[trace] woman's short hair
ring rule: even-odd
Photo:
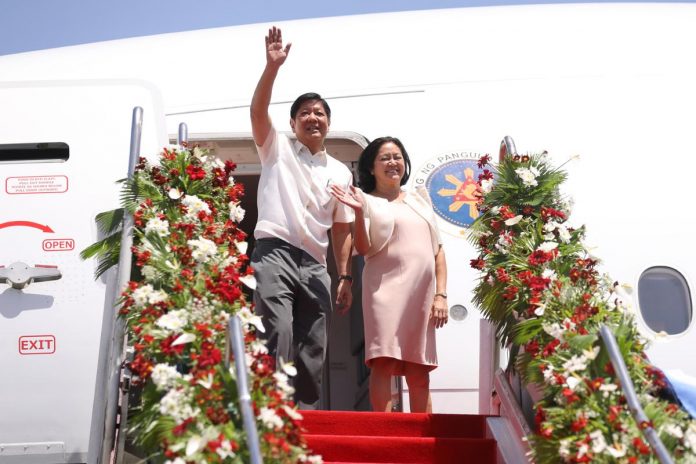
[[[391,142],[398,146],[404,158],[405,172],[401,180],[400,185],[405,185],[410,176],[411,168],[411,162],[406,150],[401,141],[397,138],[389,136],[376,138],[367,145],[359,157],[358,166],[358,185],[364,192],[369,193],[375,189],[376,185],[375,177],[372,173],[374,166],[374,162],[378,152],[382,145]]]

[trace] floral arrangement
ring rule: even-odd
[[[132,178],[124,182],[122,197],[124,210],[101,214],[98,219],[106,232],[114,233],[126,210],[134,217],[133,255],[135,263],[134,278],[122,294],[120,314],[125,320],[135,356],[130,364],[135,384],[141,387],[140,404],[134,405],[130,414],[128,431],[135,443],[151,454],[148,459],[169,464],[202,463],[250,463],[238,400],[234,365],[226,369],[224,357],[227,324],[230,316],[236,313],[242,321],[251,393],[264,462],[272,463],[321,462],[321,457],[308,455],[300,431],[301,417],[289,398],[293,391],[288,378],[297,372],[290,363],[276,370],[275,362],[256,333],[264,330],[260,318],[250,311],[243,286],[254,288],[255,282],[246,254],[245,233],[237,226],[245,214],[239,203],[245,189],[232,178],[234,163],[221,161],[198,148],[163,149],[158,165],[151,165],[142,157]],[[105,271],[118,254],[117,239],[109,237],[84,251],[83,256],[100,255],[103,259],[99,271]]]
[[[567,174],[559,168],[552,167],[546,154],[506,157],[494,168],[488,155],[479,159],[482,214],[472,227],[472,239],[480,253],[470,264],[483,273],[476,287],[474,300],[486,317],[494,323],[502,343],[510,348],[516,370],[527,384],[541,390],[543,397],[536,405],[536,434],[529,438],[534,460],[539,463],[576,462],[623,463],[658,462],[640,431],[648,425],[654,428],[667,448],[679,462],[696,462],[696,423],[676,405],[659,397],[666,383],[663,373],[651,365],[644,354],[646,342],[637,331],[630,305],[630,289],[598,271],[599,261],[583,242],[585,227],[574,228],[568,222],[570,204],[559,192]],[[600,325],[607,325],[615,335],[649,423],[635,424],[599,334]]]

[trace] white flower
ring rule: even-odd
[[[211,211],[207,203],[206,203],[195,195],[185,195],[182,200],[182,204],[187,207],[187,212],[185,216],[188,220],[198,220],[198,213],[202,211],[210,215]]]
[[[285,404],[281,406],[284,411],[286,412],[289,417],[295,420],[302,420],[303,416],[296,410]]]
[[[249,350],[252,354],[257,355],[264,354],[268,354],[268,349],[266,345],[266,344],[259,340],[255,340],[248,345],[249,346]],[[263,327],[262,324],[261,327]]]
[[[223,461],[229,457],[233,457],[236,455],[233,450],[232,446],[229,440],[223,440],[219,447],[216,450],[216,452],[220,457]]]
[[[607,445],[606,440],[603,434],[600,430],[596,430],[589,434],[592,441],[592,451],[595,453],[601,453],[606,449]]]
[[[217,248],[216,244],[212,241],[208,239],[204,238],[194,239],[187,241],[188,246],[192,248],[192,256],[197,262],[202,263],[208,261],[210,258],[215,256],[217,252]]]
[[[589,446],[587,445],[588,444],[582,443],[578,448],[577,458],[582,458],[589,450]]]
[[[181,198],[183,192],[175,188],[171,188],[168,192],[168,194],[169,198],[175,200]]]
[[[148,304],[155,304],[167,300],[167,294],[160,290],[155,290],[151,285],[147,284],[140,287],[133,291],[132,296],[136,305],[141,306]]]
[[[543,324],[542,327],[545,332],[558,340],[563,341],[565,329],[561,325],[557,323],[553,323],[551,324]]]
[[[600,261],[599,257],[595,253],[598,248],[599,247],[595,246],[589,245],[585,243],[581,243],[583,247],[589,258],[595,261]]]
[[[485,179],[481,181],[481,189],[484,194],[486,194],[490,192],[491,191],[494,184],[492,179]]]
[[[596,359],[597,356],[600,351],[600,347],[596,346],[588,350],[583,350],[583,354],[588,360],[592,360]]]
[[[663,427],[665,432],[679,439],[683,438],[684,434],[684,432],[678,425],[674,424],[667,424]]]
[[[273,376],[279,389],[286,394],[290,394],[294,393],[295,389],[289,385],[288,380],[289,380],[287,375],[281,372],[274,372]]]
[[[193,455],[203,448],[205,444],[204,440],[198,435],[194,435],[188,440],[185,453],[187,457]]]
[[[283,372],[289,376],[293,377],[297,375],[297,369],[293,364],[293,363],[288,362],[286,363],[282,363],[281,368]]]
[[[556,229],[559,224],[558,222],[551,220],[544,224],[543,229],[546,232],[552,232]]]
[[[238,223],[244,219],[245,215],[245,211],[242,207],[230,201],[229,206],[230,211],[229,215],[230,219]]]
[[[260,317],[252,313],[249,308],[245,306],[239,310],[237,314],[242,324],[247,325],[251,325],[255,327],[259,332],[265,333],[265,328]]]
[[[542,273],[542,277],[545,278],[549,279],[552,281],[556,280],[557,276],[556,272],[553,270],[549,269],[545,269]]]
[[[566,361],[563,365],[564,369],[568,372],[572,372],[585,370],[586,368],[587,359],[582,355],[580,356],[572,356],[570,360]]]
[[[321,455],[300,455],[299,458],[299,462],[311,464],[323,464],[323,460]]]
[[[176,346],[181,345],[192,342],[196,339],[195,335],[191,333],[184,333],[177,337],[176,339],[172,344],[171,346]]]
[[[241,242],[236,241],[235,244],[236,247],[240,254],[246,254],[248,247],[248,242],[245,241]]]
[[[543,374],[544,378],[547,383],[554,384],[555,382],[554,371],[552,366],[548,365],[548,367],[547,368],[543,370]]]
[[[522,215],[518,215],[514,217],[506,220],[505,221],[505,225],[510,226],[514,225],[518,223],[522,220],[523,216]]]
[[[529,169],[525,168],[519,168],[515,170],[515,171],[522,180],[524,185],[528,187],[537,186],[538,184],[536,178],[539,174],[537,170],[534,168]]]
[[[558,230],[560,240],[564,243],[569,243],[571,239],[571,237],[570,233],[567,228],[563,225],[559,225]]]
[[[558,244],[555,242],[545,242],[543,243],[537,247],[537,250],[540,250],[548,253],[549,252],[557,248]]]
[[[570,376],[566,378],[566,383],[568,387],[569,388],[574,391],[576,387],[580,384],[580,380],[578,378],[571,376]]]
[[[195,410],[191,407],[191,397],[182,389],[173,389],[163,396],[159,405],[159,410],[161,414],[170,416],[174,418],[177,424],[181,424],[185,419],[196,416],[199,411]]]
[[[253,290],[255,290],[256,286],[256,280],[254,276],[255,275],[246,275],[239,278],[240,282],[241,282],[249,288]]]
[[[168,389],[175,385],[177,380],[182,378],[181,374],[177,371],[175,367],[164,363],[159,363],[153,369],[151,375],[153,382],[158,390],[163,390]]]
[[[543,304],[541,305],[540,305],[534,310],[534,314],[537,316],[543,316],[545,311],[545,305]]]
[[[146,265],[141,268],[141,272],[144,277],[148,280],[153,280],[157,278],[159,273],[158,273],[157,269],[150,265]]]
[[[607,447],[605,452],[615,458],[619,458],[625,456],[627,450],[625,446],[623,444],[619,443],[613,443],[612,445]]]
[[[618,387],[616,384],[608,383],[609,384],[604,384],[600,385],[599,390],[604,394],[602,395],[606,398],[612,393],[616,391]]]
[[[220,263],[220,268],[223,269],[231,265],[236,265],[238,261],[238,257],[229,255],[223,259]]]
[[[280,430],[283,426],[283,422],[282,420],[273,409],[266,407],[262,407],[259,412],[258,417],[267,428],[274,430]]]
[[[571,441],[570,439],[561,439],[559,443],[559,454],[562,458],[566,458],[570,456],[570,450],[569,446]]]
[[[169,222],[166,220],[162,220],[156,217],[149,219],[146,224],[145,229],[146,234],[150,233],[154,233],[161,237],[165,237],[169,235]]]
[[[696,423],[692,421],[687,429],[684,434],[684,441],[685,445],[693,451],[696,451]]]
[[[165,464],[187,464],[185,460],[179,457],[178,457],[173,460],[167,460],[166,459]]]
[[[169,331],[178,331],[185,327],[188,322],[188,312],[183,309],[170,311],[162,316],[155,322],[157,326]]]
[[[154,290],[151,285],[147,284],[140,287],[133,291],[132,297],[136,305],[141,306],[147,304],[149,296]]]
[[[213,382],[213,378],[212,374],[209,373],[205,379],[205,380],[202,379],[197,381],[197,383],[207,389],[211,389]]]
[[[160,290],[156,290],[158,291],[153,291],[148,297],[148,302],[151,304],[156,304],[167,300],[167,295],[164,291]]]

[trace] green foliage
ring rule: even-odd
[[[696,462],[696,425],[685,412],[656,396],[663,385],[662,374],[647,362],[643,353],[645,344],[634,323],[630,305],[631,298],[622,287],[597,271],[598,261],[583,246],[584,227],[574,228],[566,222],[570,212],[568,201],[559,192],[566,175],[560,168],[552,168],[546,155],[508,157],[493,169],[495,182],[483,180],[480,185],[486,194],[479,209],[482,213],[472,227],[472,241],[481,253],[471,264],[483,273],[474,292],[474,302],[494,325],[502,343],[509,347],[514,365],[526,383],[543,387],[543,398],[536,406],[536,434],[529,438],[536,463],[577,462],[657,462],[641,433],[642,424],[635,424],[598,331],[605,324],[613,332],[645,411],[654,427],[676,457],[687,462]]]

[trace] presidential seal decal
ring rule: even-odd
[[[414,181],[416,187],[423,186],[427,189],[440,223],[441,230],[461,238],[465,235],[468,228],[479,215],[475,193],[478,186],[478,177],[484,170],[478,167],[478,161],[483,154],[471,152],[452,152],[433,157],[425,163],[415,172]]]

